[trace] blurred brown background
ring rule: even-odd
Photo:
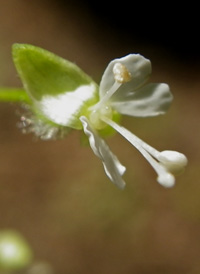
[[[112,150],[128,169],[124,177],[127,183],[126,189],[121,191],[111,184],[105,175],[101,163],[93,154],[91,150],[80,146],[80,132],[73,132],[63,141],[35,141],[32,135],[23,135],[16,126],[19,117],[15,114],[20,107],[10,104],[0,103],[0,229],[13,228],[23,233],[33,248],[36,260],[46,261],[52,266],[55,274],[108,274],[127,274],[131,273],[142,274],[196,274],[200,273],[200,182],[199,178],[200,120],[199,116],[200,86],[200,60],[198,34],[199,24],[195,13],[196,7],[182,4],[176,8],[168,2],[162,2],[162,6],[147,6],[137,3],[106,1],[12,0],[0,0],[0,86],[21,86],[11,59],[11,45],[16,42],[33,44],[49,50],[76,63],[98,82],[108,62],[114,58],[123,56],[130,53],[138,52],[152,60],[153,71],[151,82],[167,82],[170,86],[175,98],[171,108],[167,115],[161,117],[144,119],[124,118],[123,124],[133,132],[159,150],[172,149],[185,153],[188,157],[189,163],[185,173],[177,178],[177,185],[171,189],[165,189],[157,184],[155,173],[138,152],[118,135],[108,140]]]

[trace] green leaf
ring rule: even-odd
[[[25,90],[24,89],[14,88],[8,88],[0,87],[0,101],[5,102],[23,102],[30,103],[30,99]]]
[[[26,90],[31,99],[32,99],[37,113],[40,113],[53,122],[59,125],[66,126],[78,129],[82,127],[79,118],[81,115],[85,115],[89,106],[97,102],[98,98],[97,92],[98,88],[95,82],[76,65],[46,50],[31,45],[23,44],[13,44],[13,58],[16,68]]]

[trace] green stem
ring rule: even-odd
[[[30,100],[25,90],[21,88],[8,88],[0,87],[0,102],[21,102],[30,103]]]

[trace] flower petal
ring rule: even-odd
[[[122,97],[120,101],[112,101],[111,103],[112,107],[122,114],[127,115],[139,117],[143,117],[154,116],[158,115],[163,114],[167,111],[173,98],[168,85],[163,83],[159,84],[152,83],[147,85],[146,85],[135,92],[130,92],[126,94]]]
[[[99,137],[91,127],[86,117],[81,115],[80,120],[82,122],[84,131],[86,135],[87,135],[89,139],[90,145],[95,155],[101,159],[106,173],[110,180],[121,189],[125,187],[125,183],[121,176],[123,175],[126,169],[118,160],[116,156],[111,152],[108,146],[103,139]]]
[[[151,72],[151,61],[138,54],[130,54],[126,56],[121,58],[115,59],[109,63],[102,77],[100,84],[100,98],[102,98],[110,89],[113,85],[115,81],[113,72],[113,68],[116,63],[120,63],[123,64],[131,75],[131,80],[128,82],[123,84],[123,90],[132,90],[137,88],[145,83],[149,76]],[[121,88],[120,87],[116,93],[120,93]]]

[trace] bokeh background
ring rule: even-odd
[[[133,132],[159,150],[172,149],[185,153],[188,157],[189,163],[185,173],[177,178],[177,185],[171,189],[165,189],[157,184],[155,173],[139,153],[118,135],[107,140],[113,151],[127,168],[125,176],[127,186],[123,192],[112,185],[105,175],[100,161],[94,156],[91,150],[80,145],[80,133],[74,131],[63,141],[36,141],[32,135],[23,135],[16,125],[19,119],[17,113],[20,107],[13,104],[0,103],[0,229],[16,229],[26,237],[33,249],[36,261],[43,261],[48,263],[56,274],[108,274],[127,274],[131,273],[142,274],[200,274],[200,181],[199,176],[200,124],[199,109],[200,95],[199,91],[200,87],[199,21],[196,7],[191,3],[176,5],[165,1],[158,4],[149,4],[124,1],[106,1],[12,0],[0,0],[0,86],[21,86],[11,58],[11,45],[16,42],[27,43],[42,47],[76,63],[98,82],[108,62],[114,58],[123,56],[129,53],[139,53],[152,60],[153,71],[151,82],[168,82],[174,95],[174,100],[171,108],[167,115],[155,118],[140,119],[125,117],[122,123]]]

